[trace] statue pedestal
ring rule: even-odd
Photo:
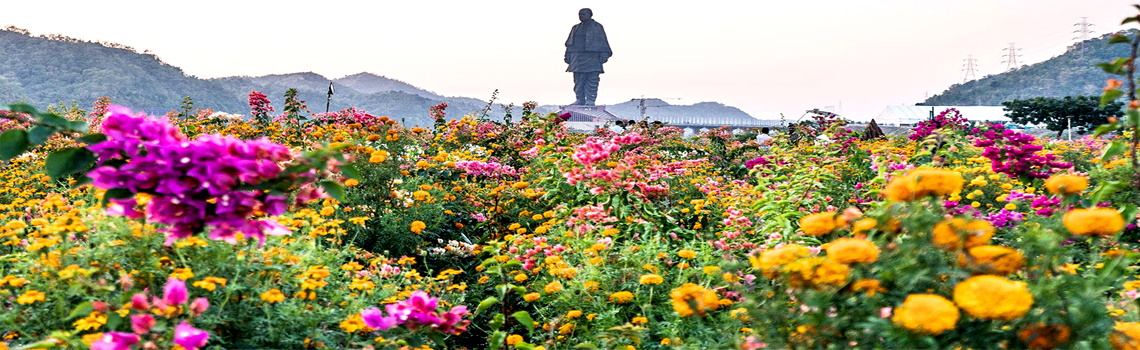
[[[562,107],[558,114],[562,114],[567,113],[571,114],[571,118],[566,122],[584,122],[597,123],[601,124],[606,122],[623,120],[625,120],[605,110],[605,106],[568,105]]]

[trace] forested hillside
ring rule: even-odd
[[[950,106],[972,106],[976,105],[997,106],[1003,102],[1034,97],[1056,97],[1099,94],[1105,83],[1111,76],[1095,66],[1098,63],[1108,62],[1118,57],[1128,56],[1128,46],[1123,44],[1109,46],[1107,42],[1111,35],[1106,35],[1071,46],[1064,54],[1036,64],[1025,66],[1012,71],[989,76],[961,84],[953,85],[945,91],[929,98],[919,105]],[[1126,33],[1131,36],[1136,35],[1136,30]]]

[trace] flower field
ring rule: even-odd
[[[204,109],[149,116],[99,100],[90,111],[9,104],[0,114],[0,309],[1,348],[169,349],[419,348],[606,349],[997,348],[1140,348],[1138,188],[1134,158],[1126,152],[1136,128],[1113,120],[1096,135],[1070,141],[1040,139],[992,124],[969,122],[952,109],[915,127],[912,135],[864,140],[833,115],[819,115],[760,145],[752,134],[717,129],[686,139],[679,128],[642,123],[588,134],[569,132],[560,116],[535,114],[530,102],[503,122],[470,116],[448,118],[445,104],[431,109],[435,126],[410,126],[356,109],[310,115],[294,100],[277,116],[264,93],[253,93],[249,118]],[[1136,105],[1127,110],[1130,120],[1140,119]]]

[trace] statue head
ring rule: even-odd
[[[592,10],[588,8],[584,8],[579,11],[579,19],[583,22],[585,22],[591,20],[592,16]]]

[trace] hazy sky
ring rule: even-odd
[[[581,7],[592,7],[596,20],[604,25],[614,52],[601,79],[598,103],[617,103],[638,97],[681,98],[668,102],[686,104],[713,100],[737,107],[760,119],[797,118],[809,108],[841,105],[841,114],[852,119],[871,119],[889,104],[914,104],[963,80],[963,62],[970,53],[977,59],[980,77],[1005,70],[1003,51],[1012,41],[1021,49],[1020,63],[1035,63],[1059,54],[1074,41],[1076,24],[1086,16],[1097,36],[1119,30],[1121,19],[1137,13],[1128,0],[999,0],[665,1],[427,1],[62,1],[38,0],[34,1],[4,1],[0,11],[0,26],[13,25],[38,34],[58,33],[82,39],[110,41],[153,52],[168,63],[183,68],[186,73],[203,78],[312,71],[333,79],[364,71],[398,79],[444,95],[487,98],[498,88],[502,102],[538,101],[543,104],[567,104],[574,100],[571,75],[562,61],[565,39]]]

